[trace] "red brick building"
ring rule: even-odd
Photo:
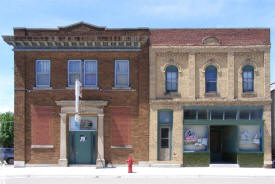
[[[123,163],[131,155],[135,161],[148,161],[149,107],[148,99],[149,91],[149,49],[148,42],[149,30],[145,28],[129,29],[109,29],[80,22],[76,24],[56,29],[38,29],[14,28],[14,36],[3,36],[4,40],[14,48],[15,92],[15,165],[20,166],[36,164],[57,164],[65,166],[69,164],[96,164],[100,167],[108,162],[117,163]],[[74,82],[76,78],[82,82],[83,92],[80,102],[80,114],[82,118],[81,123],[76,123],[74,119],[75,109],[75,99]]]

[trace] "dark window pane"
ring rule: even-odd
[[[223,119],[223,111],[221,110],[212,110],[211,113],[211,119]]]
[[[207,82],[206,85],[206,92],[216,92],[216,82]]]
[[[240,110],[240,112],[239,119],[248,120],[249,120],[249,110]]]
[[[235,121],[237,112],[236,110],[226,110],[225,113],[225,119],[234,119]]]
[[[207,111],[205,110],[198,110],[198,119],[207,119]]]
[[[216,90],[217,78],[217,71],[216,67],[212,66],[208,66],[206,69],[205,78],[206,88],[206,92],[216,92],[217,88]]]
[[[256,109],[258,110],[251,110],[251,120],[262,120],[262,110],[260,109]]]
[[[169,91],[177,91],[177,83],[178,81],[177,76],[177,72],[166,72],[166,90]]]
[[[184,119],[196,119],[196,110],[184,110]]]
[[[172,121],[172,115],[173,115],[172,111],[159,111],[159,122],[162,123],[171,123]]]
[[[168,139],[161,139],[161,148],[169,148],[169,146]]]
[[[169,134],[169,128],[161,128],[161,138],[168,138]]]
[[[178,83],[178,71],[177,67],[173,66],[170,66],[166,68],[166,91],[168,92],[177,91]]]
[[[253,88],[254,82],[254,68],[251,66],[248,65],[244,67],[243,70],[243,92],[250,92],[254,90]]]

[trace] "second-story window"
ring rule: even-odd
[[[68,63],[68,86],[74,86],[75,84],[75,80],[77,80],[77,79],[81,81],[82,81],[81,78],[81,71],[82,69],[81,64],[81,60],[69,60]]]
[[[248,65],[244,67],[243,70],[243,92],[253,92],[254,88],[254,68],[251,66]]]
[[[36,87],[50,87],[50,60],[36,60]]]
[[[97,86],[97,61],[95,60],[83,60],[85,61],[77,60],[69,60],[68,63],[68,86],[74,86],[75,84],[75,80],[78,79],[83,85],[84,86]]]
[[[209,92],[217,92],[217,71],[216,67],[215,67],[211,65],[209,66],[205,69],[205,77],[206,93]]]
[[[166,92],[177,92],[178,90],[178,71],[177,67],[173,66],[168,66],[166,69]]]
[[[97,86],[97,61],[95,60],[85,60],[84,63],[84,86]]]
[[[115,87],[129,87],[129,61],[127,60],[116,60],[115,63]]]

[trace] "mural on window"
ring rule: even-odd
[[[257,125],[249,126],[239,126],[239,147],[240,151],[261,151],[262,143],[262,139],[261,126]]]
[[[208,127],[203,125],[187,125],[185,126],[184,127],[184,151],[207,151],[208,143]]]

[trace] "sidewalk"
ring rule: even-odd
[[[101,169],[97,169],[94,167],[33,167],[17,168],[13,168],[13,166],[7,166],[3,167],[0,167],[0,179],[14,177],[18,178],[41,177],[77,177],[112,178],[174,178],[197,177],[271,177],[275,178],[275,169],[253,168],[222,168],[198,167],[186,168],[188,167],[180,168],[165,168],[143,167],[133,167],[133,173],[127,173],[127,167],[105,168]]]

